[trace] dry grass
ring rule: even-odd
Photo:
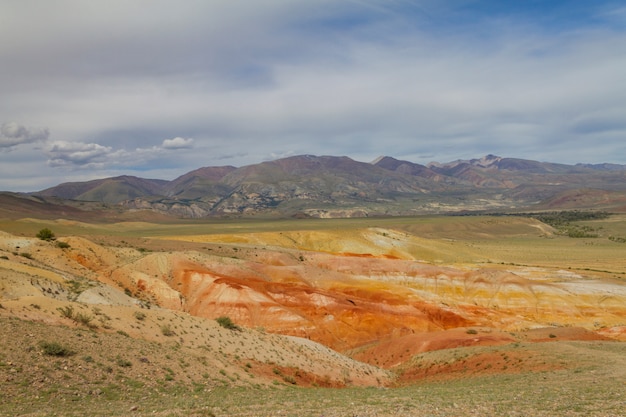
[[[12,319],[1,324],[18,337],[20,349],[4,349],[0,352],[1,402],[0,416],[45,416],[49,415],[78,416],[261,416],[269,415],[305,416],[450,416],[502,415],[513,416],[622,416],[626,392],[626,344],[613,342],[569,342],[521,343],[506,346],[443,350],[416,356],[413,360],[431,368],[475,358],[498,357],[510,366],[520,358],[550,365],[553,369],[506,373],[498,373],[430,378],[398,388],[297,388],[278,380],[277,385],[260,385],[257,378],[248,378],[245,370],[239,370],[240,380],[230,371],[209,373],[215,365],[206,365],[194,353],[172,345],[151,343],[114,334],[98,334],[81,329],[57,328]],[[42,337],[61,338],[76,351],[72,356],[49,360],[36,343]]]

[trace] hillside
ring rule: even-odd
[[[595,202],[594,208],[622,211],[626,210],[626,167],[618,165],[567,165],[488,155],[479,159],[422,165],[385,156],[370,163],[359,162],[346,157],[301,155],[237,168],[231,166],[198,168],[171,181],[122,176],[79,183],[66,183],[33,194],[40,197],[103,203],[119,210],[148,210],[176,217],[194,218],[255,215],[329,217],[361,217],[381,215],[408,215],[459,212],[529,210],[542,207],[567,208],[573,206],[563,196],[574,193],[583,194],[605,193],[606,198]]]
[[[6,415],[43,415],[50,406],[72,416],[65,404],[72,400],[77,415],[106,415],[95,405],[104,399],[113,407],[107,415],[153,415],[156,409],[167,415],[258,415],[258,409],[242,404],[274,404],[275,410],[286,410],[286,403],[269,398],[273,389],[287,390],[277,396],[318,395],[315,388],[395,387],[393,391],[364,391],[378,402],[350,406],[351,400],[327,406],[340,416],[352,407],[363,415],[393,415],[388,407],[408,404],[403,389],[430,390],[438,380],[456,384],[492,384],[504,377],[517,391],[537,376],[575,391],[586,385],[579,383],[593,378],[601,389],[585,395],[589,400],[574,402],[580,410],[606,410],[595,415],[615,415],[626,387],[610,382],[623,377],[623,367],[607,367],[626,358],[626,323],[623,244],[615,236],[626,237],[626,221],[622,215],[581,223],[599,234],[595,238],[573,239],[531,217],[456,217],[208,222],[94,224],[64,220],[27,219],[1,222],[0,243],[0,329],[4,342],[0,350],[0,400],[9,407]],[[44,226],[57,232],[57,240],[45,242],[32,236]],[[454,411],[435,394],[421,406]],[[319,415],[321,405],[300,400],[308,415]],[[472,415],[472,408],[458,403],[456,415]],[[312,388],[311,395],[289,391],[293,386]],[[229,388],[238,400],[230,404],[222,393]],[[545,415],[557,413],[545,395]],[[218,317],[228,317],[235,326],[221,327]],[[555,393],[555,387],[542,383],[543,391]],[[363,391],[347,391],[354,396],[363,396]],[[319,391],[325,398],[340,395]],[[479,407],[489,407],[485,398]]]

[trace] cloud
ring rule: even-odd
[[[0,149],[10,150],[15,147],[21,145],[31,143],[46,141],[49,137],[49,133],[48,129],[38,128],[30,128],[19,124],[15,122],[8,122],[0,125]]]
[[[176,137],[172,139],[165,139],[161,146],[139,147],[131,150],[123,149],[115,149],[111,146],[106,146],[96,143],[57,141],[50,143],[45,152],[48,157],[48,165],[52,167],[62,167],[80,169],[105,169],[125,167],[138,169],[148,163],[157,159],[162,156],[164,151],[174,151],[191,148],[194,139],[188,138]]]
[[[94,143],[71,142],[65,141],[55,141],[50,144],[45,153],[49,156],[48,165],[52,167],[64,167],[73,166],[87,168],[102,168],[109,164],[114,164],[116,157],[122,156],[119,151],[115,152],[111,147],[104,146]]]
[[[165,139],[162,144],[163,149],[179,149],[192,148],[194,140],[191,138],[176,137],[172,139]]]
[[[508,2],[415,0],[411,1],[365,0],[300,2],[289,0],[228,0],[175,2],[170,0],[112,0],[94,5],[67,0],[42,3],[40,13],[33,14],[29,1],[0,3],[0,60],[2,64],[0,112],[5,120],[21,120],[26,116],[49,128],[60,141],[44,148],[50,166],[41,163],[42,153],[22,144],[49,140],[47,130],[8,125],[0,135],[0,148],[42,165],[41,180],[68,176],[68,169],[111,169],[120,171],[163,172],[164,167],[184,173],[200,166],[225,163],[239,166],[291,154],[345,155],[367,162],[384,153],[417,162],[469,159],[486,153],[559,162],[624,162],[622,113],[626,105],[624,8],[613,1],[583,2]],[[31,175],[24,164],[16,164],[15,175]],[[15,163],[14,158],[5,158],[0,165]]]

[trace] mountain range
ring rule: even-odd
[[[147,210],[176,217],[199,218],[214,216],[267,215],[319,217],[358,217],[378,215],[413,215],[418,214],[560,209],[606,209],[614,211],[626,211],[626,165],[608,164],[582,164],[570,165],[488,155],[481,158],[423,165],[386,156],[380,157],[370,163],[356,161],[344,156],[323,156],[301,155],[241,167],[227,166],[198,168],[170,181],[123,176],[80,182],[65,183],[20,197],[84,208],[88,205],[98,203],[117,210]]]

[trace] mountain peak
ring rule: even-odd
[[[477,160],[475,160],[469,161],[474,165],[476,165],[482,167],[489,167],[493,165],[502,160],[502,158],[498,156],[491,154],[489,154]]]
[[[371,160],[370,164],[375,165],[376,165],[383,160],[390,157],[382,155],[376,158],[372,161]]]

